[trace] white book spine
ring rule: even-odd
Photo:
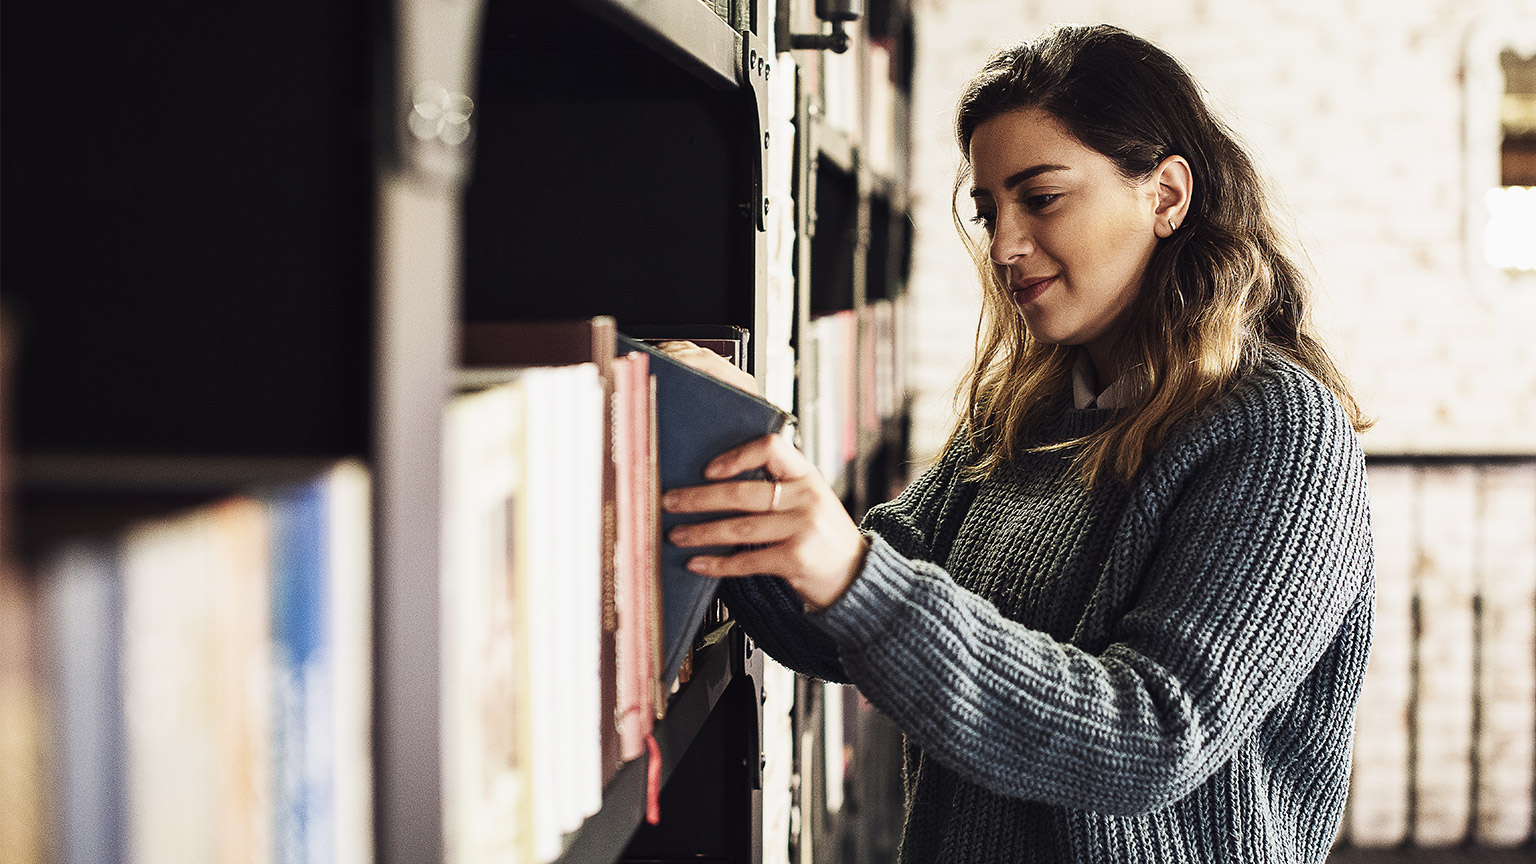
[[[825,117],[830,126],[848,135],[855,145],[860,142],[859,99],[859,67],[857,50],[850,50],[844,53],[820,52]]]
[[[800,347],[797,403],[801,451],[825,478],[826,474],[819,452],[819,433],[820,419],[818,370],[819,366],[819,331],[816,320],[812,319],[801,339]]]
[[[889,49],[884,45],[872,43],[867,46],[868,58],[868,82],[869,128],[866,149],[871,169],[878,174],[889,177],[895,174],[895,149],[894,86],[892,82],[891,55]]]
[[[795,323],[795,284],[794,271],[797,237],[795,231],[795,204],[793,193],[796,140],[795,126],[796,66],[793,55],[786,51],[778,53],[769,81],[768,104],[769,136],[766,160],[766,178],[769,209],[767,216],[766,317],[765,332],[753,335],[763,342],[767,368],[760,373],[764,398],[785,408],[793,405],[795,380],[795,357],[792,340]]]
[[[208,792],[216,787],[216,750],[207,697],[213,673],[210,668],[212,557],[206,513],[147,524],[131,531],[123,542],[124,616],[123,682],[126,737],[126,860],[132,864],[205,864],[218,858],[216,798]]]
[[[527,426],[528,505],[523,508],[530,551],[530,638],[534,645],[530,674],[534,693],[532,775],[536,861],[549,861],[561,854],[564,835],[574,831],[601,803],[599,659],[601,556],[601,389],[595,366],[583,365],[533,370],[524,378],[528,389]]]
[[[328,561],[335,596],[336,722],[332,731],[336,758],[336,835],[338,864],[367,864],[374,860],[373,832],[372,763],[372,579],[371,478],[364,464],[349,460],[332,469],[328,490]]]
[[[443,657],[442,723],[446,863],[463,864],[494,860],[520,860],[524,828],[520,821],[525,779],[517,750],[518,713],[530,706],[517,704],[519,663],[516,627],[516,574],[509,571],[508,507],[515,509],[522,467],[514,443],[522,414],[521,384],[515,383],[457,398],[449,407],[446,419],[443,513],[442,644]]]
[[[844,796],[844,760],[845,740],[844,729],[845,685],[826,681],[823,685],[824,765],[826,811],[830,814],[841,812]]]
[[[793,718],[796,674],[765,654],[763,661],[763,773],[762,864],[790,864],[792,789],[794,771],[793,758]]]
[[[534,861],[548,862],[560,854],[567,786],[562,779],[561,764],[567,757],[561,751],[566,741],[561,730],[568,712],[560,681],[566,659],[561,657],[560,619],[568,610],[564,580],[570,566],[563,543],[564,466],[558,454],[564,453],[562,417],[546,376],[530,374],[524,378],[527,389],[526,430],[527,501],[520,502],[518,543],[526,544],[529,647],[529,673],[532,708],[530,718],[532,750],[529,756]]]
[[[571,461],[571,482],[574,495],[571,549],[575,551],[572,591],[573,680],[566,684],[574,692],[576,713],[571,726],[579,769],[573,772],[572,831],[602,807],[602,744],[601,687],[602,582],[603,436],[608,433],[603,424],[603,387],[595,363],[568,368],[572,415],[573,457]]]

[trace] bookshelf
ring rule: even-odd
[[[39,623],[54,592],[46,562],[61,543],[99,542],[309,481],[343,464],[366,466],[367,522],[369,656],[334,673],[369,700],[370,753],[348,766],[372,803],[348,825],[368,833],[337,860],[395,862],[445,860],[441,568],[446,409],[452,398],[459,332],[470,323],[614,316],[620,327],[735,325],[753,332],[747,368],[805,422],[855,430],[836,458],[845,502],[856,515],[901,482],[905,457],[902,390],[871,370],[877,355],[898,356],[900,302],[908,263],[903,123],[910,79],[870,74],[872,43],[886,63],[910,63],[910,14],[903,4],[873,4],[844,55],[778,49],[825,26],[805,0],[553,0],[544,4],[351,0],[321,8],[294,3],[192,9],[154,0],[147,6],[80,14],[47,4],[7,9],[5,98],[13,120],[4,133],[4,319],[15,358],[3,417],[15,430],[3,447],[14,502],[0,509],[18,566],[3,568],[5,619]],[[564,840],[560,863],[697,859],[743,862],[836,860],[837,836],[852,836],[827,809],[829,784],[840,783],[821,736],[828,697],[819,682],[795,682],[789,742],[765,741],[765,657],[729,623],[695,652],[690,680],[675,691],[656,730],[663,811],[695,816],[645,823],[650,756],[625,763],[603,789],[601,808]],[[833,402],[831,379],[813,384],[808,361],[813,322],[827,313],[853,316],[835,343],[848,385]],[[789,837],[764,837],[765,777],[765,757],[793,762]],[[29,705],[41,704],[51,657],[9,639],[0,669],[28,668]],[[44,743],[26,754],[38,777],[54,769]],[[58,861],[86,847],[61,839]],[[129,826],[80,828],[97,839]],[[895,393],[874,410],[877,385]],[[34,836],[49,833],[40,807]]]

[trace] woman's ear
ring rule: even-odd
[[[1155,185],[1156,204],[1154,212],[1154,233],[1160,238],[1166,238],[1172,235],[1185,221],[1192,197],[1192,173],[1186,159],[1178,155],[1171,155],[1163,160],[1154,170],[1151,180]]]

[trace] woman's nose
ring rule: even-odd
[[[1021,220],[1006,218],[999,213],[991,240],[989,252],[992,262],[999,265],[1006,266],[1018,259],[1027,257],[1035,251],[1033,239]]]

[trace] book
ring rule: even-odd
[[[618,727],[620,735],[620,759],[630,761],[646,751],[645,737],[651,733],[661,702],[658,692],[661,662],[659,565],[657,556],[660,548],[657,469],[654,454],[655,426],[654,391],[646,352],[632,351],[615,359],[614,437],[618,479],[616,606],[618,613]]]
[[[374,860],[373,691],[373,482],[367,467],[360,461],[349,459],[336,462],[321,479],[326,490],[327,518],[326,524],[327,558],[335,600],[333,619],[336,670],[334,719],[329,732],[336,761],[335,774],[336,846],[333,859],[339,864],[365,864]]]
[[[678,361],[651,346],[621,335],[619,339],[620,350],[645,350],[657,387],[658,461],[659,482],[662,490],[707,483],[703,469],[715,456],[761,436],[779,433],[791,419],[788,413],[764,399],[723,382]],[[720,554],[729,550],[715,547],[685,549],[663,542],[661,557],[664,647],[662,680],[668,687],[677,680],[698,630],[715,599],[717,581],[687,570],[686,561],[697,554]],[[716,518],[719,514],[662,514],[662,537],[676,525]]]
[[[895,86],[892,64],[892,46],[888,37],[884,39],[872,39],[867,46],[867,73],[865,102],[868,106],[867,140],[865,150],[870,169],[879,176],[893,177],[897,169],[896,148]]]
[[[356,864],[372,859],[370,545],[367,473],[358,463],[344,461],[303,482],[271,478],[240,493],[162,512],[107,531],[67,537],[43,547],[38,583],[42,637],[53,715],[51,826],[60,862],[126,860],[240,862],[319,860]],[[159,481],[182,489],[231,475],[200,465],[188,475]],[[130,476],[144,466],[120,465]]]
[[[550,367],[589,363],[594,365],[603,394],[601,409],[603,429],[613,429],[615,321],[607,315],[583,319],[552,321],[477,321],[465,323],[461,334],[459,382],[460,389],[476,386],[477,376],[481,384],[493,384],[506,379],[505,370],[526,367]],[[601,489],[601,581],[599,595],[601,632],[599,636],[600,730],[602,781],[606,786],[621,762],[617,715],[617,615],[615,606],[617,477],[612,434],[602,434]]]
[[[643,326],[625,326],[624,336],[652,345],[673,341],[688,341],[713,351],[745,371],[752,371],[749,364],[751,331],[746,328],[733,325],[647,325]]]
[[[120,541],[124,591],[122,664],[125,732],[126,856],[132,861],[198,862],[218,860],[218,751],[214,721],[217,706],[211,698],[218,669],[211,652],[216,634],[226,622],[215,622],[212,609],[213,574],[221,572],[214,548],[212,514],[206,507],[158,519],[132,527]]]
[[[763,657],[762,688],[763,701],[761,738],[764,761],[762,771],[762,836],[763,864],[790,864],[789,850],[792,842],[793,826],[798,815],[794,811],[794,787],[798,785],[794,760],[794,725],[796,688],[795,673],[764,653]]]
[[[550,861],[560,853],[565,835],[578,829],[586,817],[601,808],[602,784],[600,726],[613,724],[613,717],[600,718],[599,650],[601,563],[601,464],[605,430],[601,420],[603,397],[596,364],[526,369],[521,378],[526,400],[522,438],[527,504],[519,509],[513,542],[518,565],[526,574],[530,658],[531,738],[536,743],[531,756],[535,861]]]
[[[36,594],[30,580],[11,559],[0,556],[0,814],[0,858],[25,864],[45,861],[46,835],[44,752],[47,731],[45,727],[46,696],[34,649],[38,615]]]
[[[857,452],[858,417],[856,383],[858,374],[856,361],[857,315],[852,309],[815,317],[811,320],[802,363],[802,410],[806,419],[804,431],[805,452],[829,484],[838,487]]]
[[[528,827],[527,839],[518,842],[531,861],[549,861],[560,854],[566,837],[601,808],[610,738],[617,756],[617,726],[605,704],[617,692],[600,656],[605,649],[604,622],[612,601],[603,601],[605,562],[614,552],[605,539],[605,464],[611,451],[610,403],[598,364],[584,361],[553,366],[487,366],[459,371],[460,400],[495,390],[511,390],[521,406],[507,442],[521,478],[507,527],[508,559],[518,587],[516,619],[527,654],[525,684],[516,695],[467,692],[470,699],[513,698],[523,707],[510,707],[524,724],[528,746],[519,750],[526,794],[518,823]],[[447,534],[452,543],[487,543],[497,532],[471,523],[467,535]],[[451,727],[444,727],[445,739],[460,735]],[[449,632],[444,640],[458,640],[460,634]]]
[[[532,749],[529,714],[536,706],[529,688],[526,572],[518,567],[514,550],[515,520],[526,505],[525,468],[519,446],[525,399],[520,382],[513,382],[454,398],[446,412],[442,576],[443,699],[442,752],[446,864],[532,860],[532,820],[529,760]]]
[[[124,824],[121,649],[123,588],[116,552],[107,540],[76,540],[48,552],[37,572],[44,658],[50,674],[45,686],[54,709],[49,757],[53,787],[52,826],[56,859],[65,864],[117,864],[123,860]]]
[[[369,477],[360,463],[345,461],[311,480],[266,490],[262,496],[270,522],[273,739],[275,846],[279,860],[324,860],[358,864],[372,859],[370,726],[371,722],[371,610]]]
[[[256,499],[241,494],[208,506],[209,554],[214,565],[204,577],[208,582],[208,617],[217,629],[209,634],[211,701],[217,787],[212,790],[218,803],[214,814],[218,861],[228,864],[265,862],[273,858],[274,825],[272,820],[274,748],[272,690],[271,593],[271,529],[266,508]]]
[[[124,849],[132,860],[250,862],[270,859],[273,849],[272,772],[277,756],[271,722],[284,717],[281,705],[273,706],[269,664],[267,514],[261,504],[249,498],[237,497],[133,526],[118,542],[123,591],[121,647],[126,808]]]

